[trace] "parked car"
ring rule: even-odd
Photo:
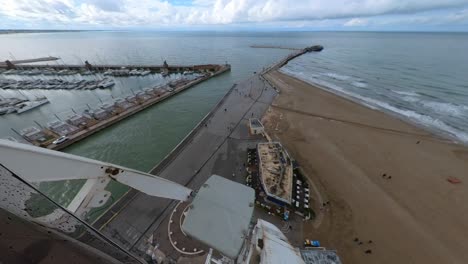
[[[304,247],[306,248],[311,247],[320,247],[320,242],[316,240],[313,240],[305,239],[304,243]]]
[[[66,136],[62,136],[60,137],[52,142],[52,143],[57,145],[62,143],[68,140],[69,138]]]

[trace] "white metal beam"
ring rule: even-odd
[[[0,163],[25,180],[32,182],[53,181],[79,179],[103,179],[108,177],[150,195],[165,198],[186,201],[191,194],[192,190],[182,185],[150,174],[130,169],[109,163],[94,160],[65,153],[0,139]]]

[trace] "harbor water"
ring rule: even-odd
[[[114,163],[147,172],[162,159],[194,126],[216,103],[232,85],[280,59],[293,51],[285,49],[252,48],[251,45],[300,48],[320,43],[325,48],[322,52],[307,54],[293,60],[280,70],[284,72],[310,82],[319,84],[330,90],[352,98],[372,107],[391,112],[465,143],[468,139],[468,56],[465,50],[468,45],[468,33],[387,33],[327,32],[67,32],[57,33],[0,35],[0,59],[18,59],[50,56],[61,57],[58,63],[81,64],[86,60],[96,64],[162,64],[165,59],[170,64],[216,64],[231,63],[232,71],[203,83],[120,122],[65,149],[66,152]],[[42,125],[57,118],[64,118],[74,110],[78,111],[110,100],[114,97],[122,97],[144,87],[169,80],[157,75],[141,77],[116,78],[116,85],[110,89],[84,90],[30,90],[24,91],[0,90],[1,96],[47,96],[51,103],[22,114],[8,114],[0,117],[0,137],[17,136],[11,128],[18,130],[38,123]],[[81,186],[81,182],[66,181],[58,184],[42,183],[41,188],[62,204],[68,204]],[[108,186],[113,192],[113,201],[128,189],[120,185]],[[174,75],[167,78],[174,79],[178,77]]]

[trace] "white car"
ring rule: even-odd
[[[56,144],[60,144],[64,142],[69,139],[69,138],[65,136],[62,136],[60,137],[52,142],[52,143],[58,145]]]

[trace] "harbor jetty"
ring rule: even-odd
[[[49,149],[60,150],[72,144],[116,123],[153,105],[200,83],[211,78],[230,70],[230,64],[223,65],[180,66],[180,69],[196,70],[196,78],[181,78],[170,82],[164,85],[146,88],[141,91],[123,98],[116,98],[110,103],[104,103],[95,109],[87,109],[81,114],[76,113],[65,120],[59,120],[49,123],[45,126],[40,125],[26,128],[20,131],[12,130],[24,139],[31,144]],[[122,67],[115,68],[121,69]]]
[[[265,69],[261,74],[262,75],[270,71],[279,69],[280,68],[286,64],[291,60],[302,55],[306,53],[313,52],[319,52],[323,50],[323,46],[319,45],[316,45],[308,47],[297,51],[290,54],[286,57],[278,62]]]
[[[302,50],[302,49],[290,47],[281,46],[267,45],[253,45],[249,46],[252,48],[269,49],[277,49],[294,50],[298,50],[298,51]]]
[[[58,75],[67,74],[76,74],[103,73],[107,72],[116,75],[120,73],[124,76],[133,75],[130,73],[134,70],[138,70],[149,71],[149,73],[158,73],[165,74],[191,72],[216,72],[222,66],[215,64],[193,65],[169,65],[166,61],[161,65],[127,65],[105,64],[92,64],[87,61],[85,61],[84,65],[66,64],[22,64],[26,61],[41,61],[54,59],[56,58],[38,58],[40,59],[21,60],[19,65],[16,61],[11,61],[7,60],[0,64],[0,70],[4,74],[22,74],[25,70],[27,74],[31,74],[31,71],[34,71],[32,75],[44,72],[58,73]]]

